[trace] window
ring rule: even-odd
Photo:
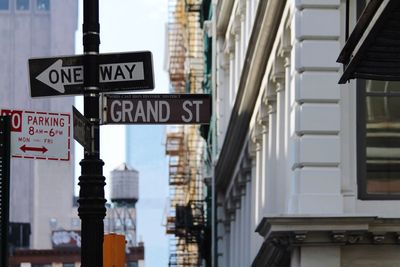
[[[73,229],[79,228],[81,224],[81,222],[79,218],[72,218],[71,221],[71,225]]]
[[[126,218],[125,221],[125,226],[128,227],[132,227],[133,225],[132,220],[130,218]]]
[[[391,200],[396,199],[400,199],[400,82],[363,80],[359,79],[357,82],[357,166],[358,194],[360,199]],[[369,0],[357,0],[357,16],[360,16],[362,12]]]
[[[0,10],[8,10],[9,8],[9,0],[0,0]]]
[[[16,3],[16,9],[19,10],[29,10],[29,0],[17,0]]]
[[[359,187],[359,194],[362,199],[400,199],[400,82],[376,81],[369,80],[365,81],[358,80],[358,113],[357,117],[359,121],[358,126],[358,165]]]
[[[10,222],[9,229],[9,241],[11,245],[12,243],[12,247],[17,248],[25,248],[29,247],[30,241],[31,228],[29,223]]]
[[[40,11],[49,11],[50,9],[50,3],[49,1],[51,0],[37,0],[36,9]]]
[[[56,230],[57,228],[57,219],[55,218],[50,218],[49,221],[49,225],[51,229],[52,230]]]

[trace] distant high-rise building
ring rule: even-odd
[[[65,1],[61,0],[0,0],[0,30],[1,34],[0,43],[0,109],[11,109],[54,112],[71,112],[71,107],[74,101],[72,97],[63,97],[32,99],[29,92],[29,78],[27,64],[29,57],[47,57],[63,55],[73,55],[75,46],[75,33],[77,29],[78,13],[78,0]],[[11,165],[10,220],[13,224],[12,229],[23,229],[12,234],[17,240],[25,240],[21,243],[14,242],[14,246],[28,247],[32,249],[48,249],[52,247],[51,237],[52,231],[63,229],[70,229],[72,222],[71,218],[73,189],[74,189],[73,160],[67,161],[59,161],[20,159],[12,158]],[[22,237],[17,235],[23,233]],[[71,158],[73,149],[71,148]]]

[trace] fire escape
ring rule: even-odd
[[[195,267],[200,266],[205,224],[205,209],[203,176],[201,172],[204,147],[204,141],[200,135],[199,125],[181,125],[168,128],[166,136],[166,154],[169,158],[169,170],[170,204],[166,225],[166,232],[171,235],[170,242],[170,251],[169,266],[186,266]],[[168,48],[169,56],[169,72],[171,88],[171,93],[202,93],[204,74],[204,54],[203,31],[201,27],[202,11],[202,0],[169,0]]]

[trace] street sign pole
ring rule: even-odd
[[[83,0],[83,37],[84,59],[84,116],[91,122],[91,145],[89,150],[85,148],[84,159],[80,162],[81,168],[81,175],[79,179],[80,190],[78,204],[79,202],[78,214],[81,219],[81,266],[86,267],[103,266],[103,253],[102,249],[103,243],[104,228],[103,221],[106,213],[104,193],[105,179],[103,175],[103,167],[104,163],[100,158],[100,153],[99,108],[99,84],[98,61],[100,38],[99,11],[99,0]]]
[[[0,267],[8,267],[8,259],[9,253],[8,249],[9,219],[10,177],[10,144],[11,120],[9,116],[0,116],[0,227]]]

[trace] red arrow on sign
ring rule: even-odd
[[[48,151],[48,149],[46,147],[42,146],[42,148],[36,147],[29,147],[24,144],[24,145],[19,148],[25,153],[27,151],[38,151],[44,153]]]

